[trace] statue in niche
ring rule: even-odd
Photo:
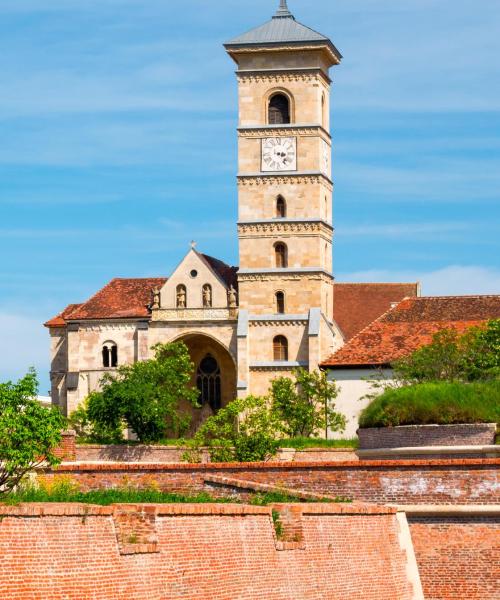
[[[237,293],[232,284],[228,292],[228,305],[230,309],[234,309],[237,308]]]
[[[178,290],[177,291],[177,308],[186,308],[186,290],[183,286],[179,286]]]
[[[151,309],[160,309],[161,307],[161,292],[159,288],[154,288],[152,292],[152,300]]]
[[[203,286],[202,296],[203,300],[203,307],[206,308],[211,308],[212,306],[212,290],[210,285],[208,284],[207,284]]]

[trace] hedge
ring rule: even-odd
[[[403,425],[448,424],[481,423],[500,423],[500,379],[488,382],[466,383],[443,382],[425,383],[398,388],[389,388],[376,398],[362,411],[359,422],[361,428],[378,427],[387,427]]]

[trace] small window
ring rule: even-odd
[[[280,195],[277,197],[276,204],[276,217],[279,218],[286,218],[286,202],[284,198]]]
[[[276,268],[288,268],[288,263],[287,248],[284,243],[277,243],[275,246],[275,256]]]
[[[114,368],[118,366],[118,349],[116,343],[112,342],[106,342],[102,348],[102,359],[103,367],[108,368]]]
[[[210,284],[205,284],[202,289],[202,303],[204,308],[211,308],[213,300],[212,295],[212,288]]]
[[[276,300],[276,310],[277,314],[284,314],[285,312],[285,297],[284,293],[280,291],[281,292],[277,292],[275,296]]]
[[[186,308],[187,304],[187,293],[186,286],[185,286],[181,284],[177,286],[176,291],[176,307],[179,308]]]
[[[288,340],[283,336],[278,336],[274,338],[273,347],[274,361],[288,361]]]
[[[269,124],[273,125],[286,124],[290,124],[290,103],[288,98],[283,94],[276,94],[271,97],[269,102],[268,119]]]
[[[323,92],[322,97],[321,103],[322,117],[322,124],[325,129],[327,124],[326,115],[326,102],[325,95]]]

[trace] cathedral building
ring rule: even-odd
[[[154,344],[183,340],[188,347],[195,367],[193,384],[199,388],[201,405],[216,410],[238,396],[266,394],[274,377],[290,375],[297,366],[314,370],[353,335],[405,297],[419,295],[417,284],[335,284],[332,269],[333,225],[332,220],[332,182],[330,113],[331,69],[341,63],[341,54],[328,38],[299,23],[290,12],[284,0],[270,21],[226,43],[224,48],[237,66],[236,74],[239,93],[238,152],[238,209],[239,268],[202,253],[194,243],[170,277],[139,279],[114,279],[85,303],[71,305],[46,324],[50,331],[52,400],[69,415],[99,383],[104,374],[112,372],[120,365],[151,358]]]

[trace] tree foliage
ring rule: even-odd
[[[263,397],[250,396],[246,398],[234,400],[205,421],[198,430],[193,439],[188,441],[189,451],[185,454],[187,459],[196,462],[200,460],[201,448],[208,448],[212,462],[245,462],[262,461],[274,455],[279,445],[276,435],[279,426],[271,409],[268,399]]]
[[[393,365],[395,378],[404,384],[441,381],[474,381],[492,379],[500,376],[500,319],[491,321],[483,327],[473,327],[463,334],[451,329],[441,331],[434,335],[432,343],[419,349],[409,356],[398,361]]]
[[[153,349],[156,354],[153,359],[119,367],[117,374],[107,375],[101,380],[101,391],[91,393],[87,402],[86,414],[91,424],[91,436],[95,441],[110,442],[119,442],[123,440],[123,429],[128,426],[143,443],[154,443],[164,438],[167,432],[176,437],[184,434],[189,426],[191,418],[188,409],[189,405],[197,406],[198,393],[190,384],[194,367],[185,344],[181,342],[156,345]]]
[[[7,494],[15,488],[25,475],[38,466],[46,463],[52,466],[57,464],[61,461],[55,456],[53,451],[59,444],[61,440],[61,431],[65,425],[65,420],[58,409],[54,407],[50,408],[43,407],[37,400],[38,386],[35,370],[30,370],[27,375],[16,383],[9,382],[0,384],[0,496]]]
[[[184,457],[188,460],[200,461],[202,448],[208,448],[212,462],[246,462],[266,460],[275,454],[283,437],[310,436],[315,433],[322,433],[327,427],[332,430],[343,430],[345,426],[345,417],[335,411],[333,402],[339,392],[335,383],[328,381],[325,372],[309,372],[300,368],[294,375],[294,379],[283,377],[273,381],[269,396],[263,397],[251,396],[233,401],[215,415],[208,418],[198,431],[193,440],[188,441],[190,449]]]
[[[296,369],[293,380],[287,377],[278,378],[273,381],[271,387],[271,399],[273,412],[283,434],[289,437],[309,437],[327,430],[336,431],[344,431],[346,422],[345,417],[336,411],[334,401],[338,395],[339,390],[335,382],[328,381],[326,373],[321,371],[310,372],[304,369]]]

